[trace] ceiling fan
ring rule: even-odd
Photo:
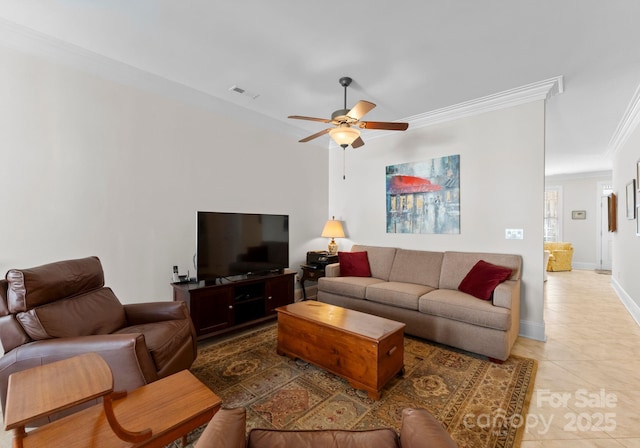
[[[350,145],[354,148],[362,147],[365,143],[360,136],[360,131],[355,128],[381,130],[394,130],[403,131],[408,128],[408,123],[365,121],[361,121],[362,117],[376,106],[375,104],[364,100],[359,101],[353,108],[347,110],[347,88],[352,82],[352,78],[348,77],[341,77],[338,82],[344,87],[344,108],[333,112],[330,119],[317,118],[295,115],[290,116],[287,118],[314,121],[333,124],[335,127],[328,128],[302,139],[298,142],[307,142],[328,133],[343,149]]]

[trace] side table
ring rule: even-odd
[[[304,284],[306,280],[316,281],[320,278],[325,276],[325,267],[322,265],[312,265],[304,264],[306,265],[301,265],[302,275],[300,279],[300,283],[302,288],[303,294],[303,301],[307,300],[306,292]]]
[[[6,407],[5,430],[14,429],[13,448],[83,448],[90,447],[129,448],[161,448],[180,438],[185,441],[187,433],[208,422],[221,406],[221,399],[187,370],[182,371],[141,387],[128,393],[114,392],[111,372],[105,361],[94,352],[15,373],[10,376]],[[26,432],[25,425],[44,416],[97,397],[103,397],[103,402]]]

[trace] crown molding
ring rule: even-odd
[[[610,158],[621,149],[640,122],[640,86],[639,84],[636,90],[612,137],[609,142],[606,153],[606,158]]]
[[[427,126],[483,113],[515,106],[538,100],[546,100],[553,96],[564,93],[563,76],[559,76],[536,82],[476,99],[439,109],[407,118],[412,128]]]
[[[410,130],[480,114],[540,100],[545,100],[564,92],[563,76],[558,76],[483,97],[443,108],[412,116],[399,121],[408,122]],[[376,134],[367,134],[367,141],[398,133],[393,131],[376,131]],[[333,141],[330,146],[338,147]]]

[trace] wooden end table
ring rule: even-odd
[[[306,280],[316,281],[320,278],[325,276],[325,267],[321,265],[301,265],[302,275],[300,279],[300,283],[302,288],[303,294],[303,301],[307,301],[306,290],[304,284]]]
[[[221,399],[186,370],[141,387],[129,393],[113,392],[113,378],[107,363],[98,354],[90,353],[14,373],[9,378],[4,429],[14,431],[13,448],[46,447],[50,448],[99,447],[119,448],[144,447],[163,447],[176,440],[185,437],[187,433],[208,422],[221,406]],[[103,402],[27,432],[24,427],[32,422],[51,414],[100,397]]]
[[[376,316],[315,301],[304,301],[278,308],[278,335],[277,352],[282,355],[302,359],[346,379],[354,388],[367,391],[370,398],[377,400],[384,386],[395,376],[404,372],[404,332],[405,324]]]

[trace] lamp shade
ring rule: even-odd
[[[347,125],[334,128],[329,131],[331,137],[339,146],[346,145],[351,145],[360,135],[360,131]]]
[[[343,228],[341,221],[333,219],[327,221],[324,227],[322,232],[321,237],[332,238],[344,238],[345,236]]]

